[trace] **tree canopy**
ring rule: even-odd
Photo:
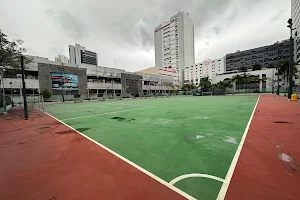
[[[20,46],[23,44],[23,41],[19,39],[15,40],[9,41],[6,34],[3,33],[1,29],[0,30],[0,71],[2,71],[4,67],[4,69],[16,69],[20,68],[20,56],[27,51],[26,50],[26,49]],[[24,60],[25,64],[31,62],[31,59],[24,57]]]
[[[252,71],[261,70],[262,68],[263,67],[259,64],[257,63],[252,66]]]
[[[281,60],[279,64],[279,73],[280,75],[284,75],[284,76],[289,74],[289,59],[283,59],[285,60]],[[295,65],[294,63],[293,68],[292,74],[293,74],[297,73],[297,69]]]
[[[201,89],[205,90],[210,88],[211,86],[212,85],[210,80],[208,76],[206,77],[200,78],[199,88],[200,86],[201,88]]]
[[[183,85],[181,89],[184,91],[190,91],[196,89],[196,87],[192,82],[191,84],[187,83]]]

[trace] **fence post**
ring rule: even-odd
[[[42,105],[42,109],[44,112],[44,105],[43,102],[44,104],[44,99],[43,95],[41,95]]]
[[[27,121],[28,117],[28,109],[27,105],[26,92],[25,79],[24,70],[25,72],[24,67],[24,57],[22,54],[21,59],[21,63],[22,77],[23,91],[24,111],[25,118]]]

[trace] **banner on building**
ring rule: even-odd
[[[62,89],[62,87],[66,90],[78,90],[78,76],[76,75],[71,74],[57,73],[52,73],[52,88],[55,89]]]

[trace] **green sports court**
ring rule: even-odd
[[[122,100],[96,102],[53,104],[45,104],[45,111],[51,115],[72,127],[86,136],[97,142],[149,172],[195,198],[208,199],[216,199],[218,195],[244,133],[259,96],[254,95],[210,96],[200,97],[186,96],[162,98]]]

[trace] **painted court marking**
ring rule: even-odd
[[[171,181],[169,182],[172,186],[173,185],[179,181],[180,181],[187,178],[195,178],[193,177],[207,178],[215,180],[222,182],[226,181],[225,180],[221,178],[214,176],[206,174],[202,174],[194,173],[192,174],[188,174],[182,175],[178,177],[177,177]]]
[[[260,95],[258,98],[255,106],[249,120],[239,145],[237,149],[226,176],[221,188],[218,195],[217,200],[222,200],[224,199],[226,194],[231,180],[239,157],[244,143],[249,129],[250,125],[256,109],[258,103],[260,98]]]
[[[87,118],[96,116],[100,116],[110,114],[112,114],[124,112],[136,110],[140,110],[145,109],[156,107],[157,106],[150,106],[148,107],[138,108],[125,110],[119,111],[110,112],[106,113],[103,113],[91,115],[78,117],[65,119],[62,119],[62,121],[64,121],[76,119]]]
[[[46,112],[45,112],[46,114],[63,124],[76,132],[87,139],[111,153],[115,156],[119,158],[125,162],[139,170],[167,187],[172,190],[184,197],[190,200],[197,200],[197,199],[179,189],[167,182],[155,175],[145,169],[134,163],[122,156],[103,145],[99,143],[91,138],[78,131],[72,127],[60,120],[56,118],[50,114]],[[139,110],[137,109],[130,109],[133,110]],[[146,107],[146,108],[150,108],[151,107]],[[152,107],[154,106],[150,106]],[[128,109],[127,111],[129,111]]]
[[[51,111],[47,111],[49,112],[58,114],[63,113],[79,112],[84,111],[89,111],[93,109],[89,108],[91,109],[86,108],[85,109],[77,110],[65,111],[59,112]],[[97,107],[100,108],[109,108],[105,106],[100,106],[102,107]]]

